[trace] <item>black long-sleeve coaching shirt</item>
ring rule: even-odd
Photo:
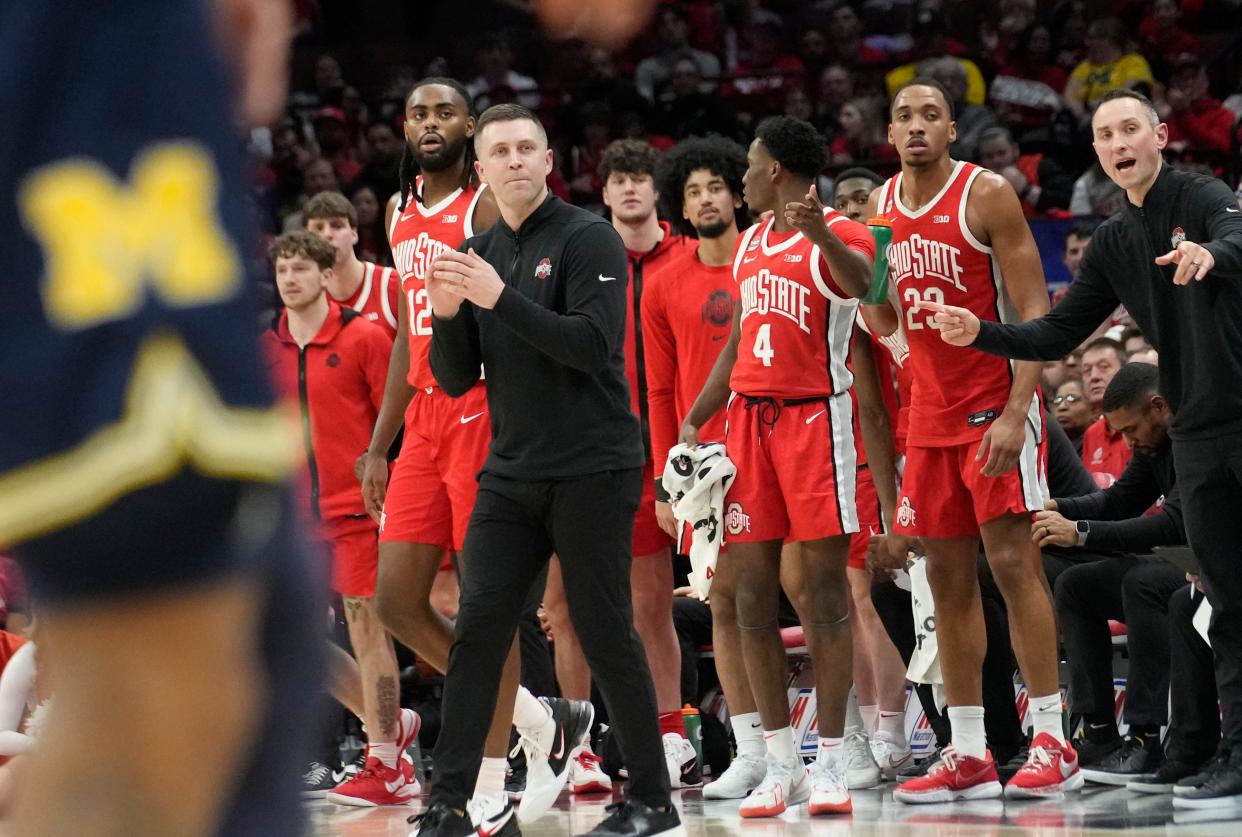
[[[1164,165],[1141,207],[1129,205],[1099,227],[1086,250],[1080,274],[1061,301],[1044,317],[1012,326],[983,321],[974,347],[992,353],[1023,360],[1056,360],[1069,354],[1122,303],[1160,355],[1160,390],[1175,412],[1170,432],[1178,439],[1211,438],[1242,431],[1242,216],[1233,191],[1216,178],[1176,171]],[[1181,239],[1200,244],[1211,252],[1216,264],[1203,280],[1179,287],[1171,281],[1177,265],[1157,266],[1153,259],[1170,251]]]
[[[453,320],[434,319],[429,365],[444,392],[458,397],[476,383],[484,364],[493,441],[483,471],[516,480],[560,479],[643,466],[645,458],[638,420],[631,410],[624,365],[623,345],[626,316],[627,255],[619,235],[605,219],[550,196],[514,232],[502,219],[486,232],[462,243],[461,252],[472,248],[494,267],[506,285],[492,311],[465,302]]]
[[[1084,495],[1057,499],[1058,510],[1066,519],[1091,521],[1085,546],[1094,549],[1113,549],[1128,552],[1148,552],[1155,546],[1186,544],[1186,538],[1173,454],[1170,448],[1155,456],[1135,453],[1117,482],[1105,489]],[[1146,516],[1145,511],[1163,495],[1165,500],[1157,514]]]

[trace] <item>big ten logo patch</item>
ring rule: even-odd
[[[734,300],[727,290],[717,289],[710,294],[701,311],[702,322],[720,327],[730,325],[732,321],[734,308]]]
[[[750,519],[740,503],[732,502],[727,505],[724,521],[727,533],[731,535],[736,535],[750,531]]]

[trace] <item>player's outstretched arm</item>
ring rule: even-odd
[[[682,425],[678,441],[693,445],[698,443],[698,429],[704,424],[725,405],[730,391],[729,380],[733,367],[736,362],[741,328],[741,305],[740,301],[735,304],[733,324],[729,339],[717,358],[709,375]]]

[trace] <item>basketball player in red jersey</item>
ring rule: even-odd
[[[446,671],[453,627],[430,606],[430,590],[448,550],[460,551],[477,490],[476,476],[486,456],[491,434],[483,383],[459,399],[450,398],[439,389],[427,363],[431,337],[431,306],[424,286],[433,258],[493,224],[499,215],[493,196],[479,184],[473,166],[473,119],[464,87],[455,80],[432,77],[417,83],[406,100],[405,149],[401,170],[401,191],[389,201],[386,220],[394,261],[402,282],[398,329],[388,370],[384,398],[364,460],[362,491],[370,513],[381,522],[376,604],[381,620],[391,633],[438,670]],[[548,721],[547,707],[519,685],[517,645],[510,655],[475,794],[487,817],[505,806],[504,784],[511,718],[523,729]],[[386,455],[405,416],[402,450],[389,479]],[[528,787],[543,775],[535,766],[528,766]],[[415,165],[422,174],[411,177]],[[514,692],[519,691],[515,715]]]
[[[1047,312],[1048,301],[1038,253],[1014,190],[1001,177],[972,164],[952,160],[947,149],[956,136],[949,99],[938,84],[919,79],[901,88],[893,100],[889,137],[901,154],[902,172],[872,193],[872,214],[888,218],[894,227],[888,262],[909,347],[913,386],[907,461],[889,554],[904,554],[909,537],[923,539],[937,615],[937,633],[953,738],[939,764],[923,777],[904,783],[893,795],[904,802],[938,802],[999,796],[1003,792],[984,739],[981,675],[985,639],[977,576],[979,540],[1010,611],[1014,650],[1030,692],[1035,731],[1030,758],[1004,791],[1010,797],[1056,797],[1083,784],[1074,749],[1063,739],[1053,610],[1036,549],[1029,536],[1031,513],[1040,510],[1046,496],[1043,415],[1036,393],[1041,365],[987,358],[941,342],[928,302],[962,306],[989,320],[1027,320]]]
[[[754,212],[774,211],[774,217],[749,229],[739,239],[733,267],[740,297],[731,336],[682,427],[681,441],[697,443],[699,430],[728,400],[726,449],[738,472],[726,498],[727,560],[736,572],[736,612],[747,676],[762,719],[767,750],[765,779],[740,806],[743,817],[775,816],[809,798],[811,814],[852,811],[841,744],[851,662],[848,589],[845,578],[850,535],[858,531],[855,495],[856,459],[853,437],[852,376],[847,364],[857,301],[869,286],[875,244],[865,227],[823,207],[814,193],[813,181],[826,162],[824,140],[808,122],[777,116],[762,123],[749,150],[744,186],[746,203]],[[809,776],[796,750],[784,686],[785,656],[776,621],[781,578],[804,627],[818,681],[820,754]],[[799,547],[781,556],[785,541]]]
[[[632,408],[641,421],[648,458],[644,473],[644,493],[634,520],[631,577],[635,627],[643,643],[655,687],[666,760],[673,789],[700,785],[702,780],[694,748],[686,738],[681,711],[680,676],[681,654],[672,620],[673,579],[669,536],[662,528],[655,515],[656,475],[653,454],[662,474],[663,455],[654,453],[649,432],[644,336],[641,314],[645,286],[652,277],[689,249],[686,240],[658,219],[653,175],[658,152],[647,143],[637,140],[615,140],[604,150],[599,168],[604,203],[627,249],[629,276],[624,353]],[[555,635],[556,668],[563,695],[586,700],[590,689],[589,671],[573,630],[563,593],[558,560],[552,559],[544,605]],[[571,767],[571,787],[605,787],[606,775],[596,771],[591,754],[585,748]]]
[[[302,210],[307,230],[334,244],[337,256],[327,293],[344,308],[359,312],[364,318],[381,326],[392,341],[395,337],[398,323],[398,300],[400,296],[400,284],[394,269],[363,261],[356,256],[354,248],[358,241],[357,214],[352,202],[339,192],[321,192],[311,197]]]

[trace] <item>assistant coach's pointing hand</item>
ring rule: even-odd
[[[472,249],[465,254],[455,251],[444,252],[433,263],[432,275],[439,282],[443,283],[444,288],[484,309],[493,309],[504,288],[504,284],[493,267]]]
[[[923,300],[918,302],[916,310],[926,309],[933,312],[935,325],[939,328],[941,337],[944,342],[957,346],[970,346],[979,334],[980,324],[979,318],[967,309]]]
[[[1182,241],[1171,251],[1154,259],[1156,265],[1166,266],[1170,264],[1178,264],[1177,269],[1173,277],[1173,282],[1178,285],[1187,285],[1192,278],[1196,281],[1202,280],[1214,265],[1214,258],[1209,250],[1198,244],[1188,241]]]

